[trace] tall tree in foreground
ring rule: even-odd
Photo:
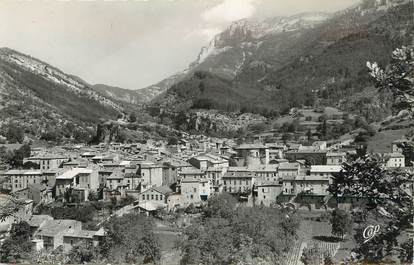
[[[333,176],[333,181],[328,190],[334,195],[338,197],[352,197],[365,198],[368,203],[363,207],[373,218],[373,220],[381,220],[381,231],[368,242],[364,242],[362,235],[363,228],[357,231],[356,236],[358,246],[355,250],[357,257],[361,260],[369,262],[380,262],[385,258],[394,256],[401,251],[398,240],[406,229],[412,228],[413,212],[412,192],[405,190],[405,184],[413,182],[413,174],[402,171],[390,171],[385,169],[381,160],[371,157],[365,156],[349,163],[345,163],[341,172]]]
[[[208,205],[203,211],[203,218],[201,218],[194,224],[183,231],[183,237],[179,245],[183,254],[182,253],[181,265],[192,264],[278,264],[282,262],[297,236],[299,222],[294,214],[271,208],[254,208],[242,206],[237,206],[236,202],[232,196],[228,194],[221,194],[209,199]]]
[[[414,111],[414,51],[412,46],[407,47],[403,45],[403,47],[395,49],[392,54],[392,59],[390,64],[384,69],[383,69],[376,63],[367,62],[367,66],[370,70],[370,75],[374,78],[376,85],[379,89],[387,92],[391,92],[394,98],[394,104],[393,106],[396,112],[404,110]]]
[[[121,217],[113,217],[105,226],[105,231],[107,232],[107,236],[101,246],[101,254],[108,259],[108,261],[119,263],[141,263],[158,262],[161,256],[161,252],[158,240],[153,232],[153,228],[154,224],[152,219],[141,215],[128,214]]]

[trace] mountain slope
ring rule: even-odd
[[[185,103],[186,108],[200,108],[199,101],[207,102],[206,108],[214,108],[229,111],[227,100],[232,105],[230,109],[266,113],[277,110],[282,113],[295,106],[320,104],[344,107],[356,112],[366,112],[358,102],[352,105],[346,104],[346,99],[372,85],[367,74],[366,61],[377,61],[382,64],[388,63],[393,48],[411,43],[413,35],[413,27],[412,22],[413,6],[411,2],[403,1],[383,1],[383,3],[353,7],[330,16],[318,14],[304,14],[287,18],[277,18],[260,23],[245,21],[237,21],[225,31],[216,36],[208,48],[204,48],[186,76],[153,102],[165,109],[175,109],[177,104]],[[387,101],[383,102],[371,102],[377,107],[378,115],[372,119],[380,119],[387,114]],[[209,76],[207,80],[201,82],[196,76],[197,71]],[[223,85],[221,94],[216,84],[221,82]],[[222,79],[229,80],[223,84]],[[213,104],[207,103],[213,100]]]
[[[96,85],[92,85],[92,88],[97,91],[111,98],[115,99],[119,101],[124,102],[131,104],[139,104],[143,102],[143,99],[139,92],[135,90],[131,90],[118,87],[111,86],[103,84],[94,84]]]
[[[124,110],[117,103],[92,89],[85,83],[78,79],[66,74],[50,65],[39,60],[7,48],[1,48],[0,53],[0,113],[1,121],[0,126],[2,131],[6,130],[9,123],[16,123],[30,135],[38,138],[45,133],[55,131],[64,134],[68,137],[74,137],[75,134],[84,132],[101,119],[113,119]]]
[[[188,68],[157,83],[142,89],[136,90],[141,96],[144,102],[148,102],[162,94],[171,87],[197,71],[207,71],[215,74],[218,78],[234,79],[247,58],[252,54],[250,50],[256,50],[262,43],[261,38],[283,32],[288,32],[302,29],[311,28],[321,23],[329,17],[329,14],[323,13],[306,13],[289,17],[279,17],[259,22],[245,19],[232,23],[226,30],[214,37],[208,46],[202,48],[196,60],[190,64]]]

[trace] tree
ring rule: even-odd
[[[25,206],[26,204],[24,200],[17,198],[17,196],[13,194],[9,195],[6,201],[1,203],[0,212],[0,221],[3,221],[10,217],[15,217],[15,214],[17,214],[21,208]]]
[[[93,206],[89,205],[84,205],[86,206],[72,207],[55,207],[51,209],[51,213],[50,213],[54,219],[71,219],[80,221],[84,223],[91,221],[92,221],[95,213],[96,212]]]
[[[326,251],[324,251],[320,248],[318,244],[315,244],[310,247],[304,248],[303,253],[302,251],[301,261],[302,261],[304,265],[332,265],[335,263],[333,263],[331,255]]]
[[[22,258],[29,253],[31,249],[30,234],[30,225],[26,222],[22,222],[18,223],[13,223],[10,232],[10,238],[6,239],[2,245],[0,251],[0,256],[1,262],[14,262],[19,259]]]
[[[128,214],[121,217],[113,217],[105,225],[105,230],[107,234],[101,247],[101,254],[106,258],[111,261],[122,263],[126,262],[130,263],[151,262],[157,262],[161,256],[161,252],[158,240],[157,239],[153,232],[154,223],[152,219],[141,215]]]
[[[92,191],[90,191],[88,195],[88,200],[91,201],[98,201],[99,199],[99,197],[98,192]]]
[[[9,123],[8,126],[7,130],[5,135],[7,139],[10,143],[22,143],[24,139],[24,130],[19,126],[14,123]]]
[[[29,161],[25,163],[24,162],[23,167],[25,169],[40,169],[40,165],[31,161]]]
[[[70,262],[73,263],[78,264],[82,264],[86,262],[90,262],[94,259],[98,257],[98,249],[90,242],[82,241],[73,246],[69,254]]]
[[[352,229],[352,219],[350,215],[350,214],[343,210],[339,209],[335,209],[332,213],[330,221],[332,228],[332,234],[340,237],[343,239],[345,235],[351,231]]]
[[[212,197],[207,206],[203,211],[203,218],[199,220],[183,231],[183,238],[179,244],[182,254],[181,264],[258,264],[262,262],[266,264],[279,264],[283,259],[285,254],[290,248],[292,240],[296,240],[299,221],[295,215],[280,210],[268,208],[255,208],[242,206],[238,206],[236,211],[237,202],[228,194],[223,194]]]
[[[307,138],[309,142],[312,140],[312,133],[310,129],[308,130],[306,136],[307,134]]]
[[[220,193],[209,198],[208,201],[207,205],[203,210],[205,216],[208,217],[214,217],[229,218],[233,216],[236,207],[237,201],[231,194],[227,193]]]
[[[129,122],[131,122],[132,123],[137,121],[137,117],[135,113],[131,113],[129,116]]]
[[[178,143],[179,142],[177,137],[169,137],[168,140],[167,145],[177,145]]]
[[[361,206],[375,219],[381,216],[382,223],[381,228],[381,232],[365,244],[362,236],[364,227],[358,229],[355,237],[358,244],[355,250],[358,259],[367,262],[381,262],[382,258],[388,255],[393,255],[393,252],[402,252],[398,247],[398,237],[407,229],[412,229],[413,210],[412,195],[407,193],[404,189],[404,184],[409,183],[413,180],[413,174],[408,172],[395,170],[391,171],[385,169],[382,165],[382,161],[374,157],[366,156],[347,163],[343,163],[343,169],[340,173],[334,174],[331,184],[327,190],[336,197],[345,197],[349,196],[367,199],[367,204]]]
[[[302,253],[301,260],[302,261],[304,265],[318,265],[322,264],[321,256],[321,252],[320,248],[316,245],[313,245],[313,246],[309,248],[305,248]]]
[[[413,262],[413,241],[412,239],[408,239],[400,245],[401,249],[401,251],[399,256],[400,262],[406,264],[411,264],[409,263]]]
[[[23,167],[23,160],[25,157],[29,157],[31,153],[31,150],[30,145],[26,144],[23,144],[19,149],[12,151],[8,151],[5,158],[6,162],[12,167],[15,168],[19,168]]]
[[[380,68],[376,62],[373,63],[367,62],[367,66],[370,70],[370,74],[376,82],[376,87],[385,92],[391,92],[394,98],[394,103],[393,107],[396,112],[403,110],[414,111],[414,51],[412,46],[409,47],[403,46],[400,48],[393,50],[391,63],[384,69]]]

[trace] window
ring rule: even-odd
[[[234,185],[236,185],[236,180],[234,180]]]
[[[193,188],[193,191],[196,192],[197,192],[197,188]]]
[[[142,195],[142,200],[145,200],[145,195]]]
[[[163,195],[160,195],[160,200],[163,200]]]
[[[224,185],[226,185],[226,181],[225,180],[223,181]]]
[[[191,193],[190,198],[193,199],[193,195]]]
[[[146,195],[147,200],[149,200],[149,194]]]
[[[151,194],[151,200],[154,200],[154,196],[155,195]]]
[[[156,195],[156,200],[158,200],[158,195]]]
[[[240,179],[239,184],[242,185],[242,180],[241,181]]]

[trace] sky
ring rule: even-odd
[[[260,19],[277,16],[286,16],[304,12],[322,11],[333,12],[346,8],[358,2],[358,0],[130,0],[102,1],[61,0],[49,1],[43,0],[19,1],[0,0],[0,47],[8,47],[42,60],[58,68],[67,73],[76,75],[92,84],[101,83],[131,89],[139,89],[158,82],[167,77],[186,68],[197,56],[201,48],[209,43],[213,36],[223,30],[233,21],[245,18]]]

